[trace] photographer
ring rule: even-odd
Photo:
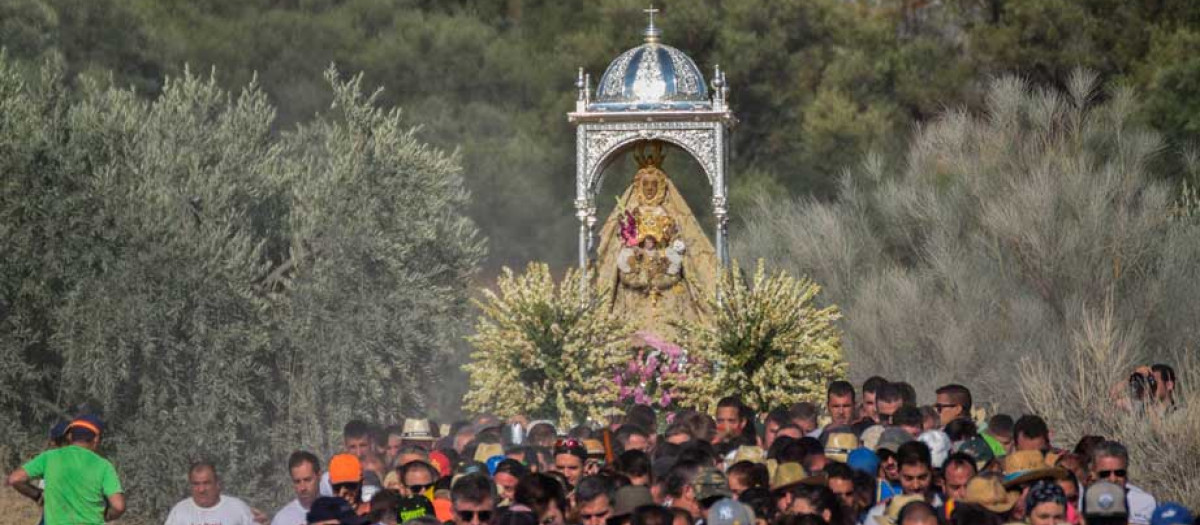
[[[1134,370],[1127,380],[1114,386],[1112,392],[1114,397],[1122,408],[1138,414],[1150,413],[1156,415],[1166,415],[1177,409],[1174,394],[1176,379],[1175,370],[1171,366],[1164,364],[1156,364],[1152,366],[1140,366]]]

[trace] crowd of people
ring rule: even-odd
[[[417,417],[387,428],[352,420],[344,426],[341,452],[325,461],[307,450],[292,453],[285,467],[296,496],[270,515],[222,491],[217,462],[194,462],[186,475],[191,495],[171,508],[165,525],[757,525],[919,525],[1084,524],[1191,525],[1196,522],[1188,509],[1176,503],[1161,503],[1133,482],[1147,474],[1131,464],[1126,446],[1101,436],[1084,436],[1070,448],[1060,448],[1044,420],[1036,415],[975,417],[971,390],[955,383],[938,388],[934,405],[918,407],[916,391],[909,384],[871,377],[858,388],[845,380],[829,383],[823,408],[806,402],[761,413],[732,396],[720,400],[713,414],[685,410],[661,415],[649,406],[635,405],[606,424],[560,429],[550,422],[482,415],[445,427]],[[96,453],[105,426],[96,416],[85,416],[52,430],[56,445],[11,473],[7,484],[44,506],[45,524],[96,524],[118,518],[126,508],[114,466]],[[1167,413],[1174,409],[1175,372],[1167,365],[1139,368],[1129,384],[1137,410]]]

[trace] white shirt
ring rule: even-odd
[[[304,525],[308,522],[306,516],[308,510],[301,505],[298,499],[294,499],[283,507],[278,510],[271,521],[271,525]]]
[[[1139,525],[1149,525],[1153,514],[1157,505],[1154,497],[1138,487],[1128,483],[1126,484],[1127,494],[1127,502],[1129,513],[1128,520],[1130,524]]]
[[[197,505],[192,498],[186,498],[175,505],[168,515],[165,525],[255,525],[251,509],[245,502],[235,497],[225,495],[221,495],[216,505],[209,508],[203,508]]]

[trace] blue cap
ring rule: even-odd
[[[65,437],[68,427],[68,422],[64,421],[59,421],[50,429],[49,436],[50,440],[56,441]]]
[[[1191,512],[1181,504],[1173,502],[1168,502],[1158,506],[1153,514],[1151,521],[1151,525],[1192,525],[1195,521]]]
[[[74,428],[83,428],[89,430],[98,435],[104,434],[105,427],[104,423],[96,414],[86,414],[76,417],[67,427],[68,431]]]
[[[343,499],[338,497],[319,497],[312,504],[306,515],[306,523],[317,523],[330,520],[338,520],[339,525],[366,525],[370,522],[368,518],[358,516],[352,506]]]
[[[489,458],[486,463],[486,466],[489,476],[495,477],[494,476],[497,468],[500,463],[506,459],[506,456],[502,455],[496,455]]]
[[[872,476],[877,475],[880,462],[879,458],[874,452],[864,447],[860,447],[853,450],[848,454],[846,464],[854,470],[866,473]]]

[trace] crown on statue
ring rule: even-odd
[[[634,159],[640,169],[651,167],[657,168],[661,166],[665,156],[663,143],[658,141],[643,142],[639,144],[634,152]]]

